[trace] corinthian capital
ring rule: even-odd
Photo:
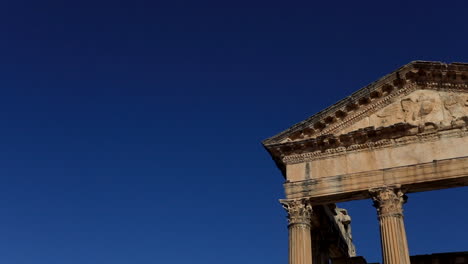
[[[401,190],[400,186],[384,186],[386,187],[374,188],[369,190],[371,196],[374,203],[373,205],[377,208],[379,218],[390,216],[403,217],[403,204],[407,202],[407,197]]]
[[[289,225],[293,225],[298,224],[305,225],[310,227],[311,223],[311,219],[313,210],[309,200],[307,199],[296,199],[292,200],[279,200],[285,210],[287,211],[288,217]]]

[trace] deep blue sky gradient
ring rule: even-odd
[[[287,263],[287,233],[285,213],[276,200],[283,197],[283,179],[260,142],[309,116],[412,60],[427,60],[468,62],[468,5],[462,1],[205,1],[39,1],[5,0],[0,3],[0,247],[0,262],[11,264],[92,264],[200,263],[209,264]],[[467,188],[412,194],[405,208],[411,254],[467,250],[466,236],[468,232]],[[353,230],[358,253],[373,261],[381,261],[376,213],[369,200],[343,203],[353,217]]]

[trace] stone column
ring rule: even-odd
[[[279,200],[287,212],[289,224],[288,226],[289,232],[289,264],[312,264],[312,255],[311,232],[311,225],[312,207],[308,200],[304,199],[300,199],[296,200]]]
[[[381,242],[383,261],[384,264],[410,264],[410,261],[406,233],[403,218],[403,205],[407,199],[406,195],[404,195],[399,186],[386,186],[388,187],[377,188],[369,190],[375,206],[377,209],[380,226]]]

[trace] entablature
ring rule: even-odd
[[[271,151],[281,158],[281,162],[285,164],[292,164],[333,157],[339,155],[343,155],[354,152],[384,148],[396,147],[409,144],[438,140],[442,138],[453,137],[463,137],[468,136],[468,117],[463,117],[453,121],[450,126],[438,127],[433,123],[428,122],[423,126],[417,126],[404,123],[400,123],[387,127],[381,127],[377,128],[371,127],[356,130],[349,133],[336,136],[334,135],[326,135],[300,142],[294,142],[272,146]]]

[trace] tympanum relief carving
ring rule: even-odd
[[[358,129],[372,126],[376,127],[384,127],[400,123],[406,123],[417,126],[422,126],[431,125],[439,127],[444,127],[449,126],[458,119],[468,116],[468,94],[464,94],[429,90],[418,90],[402,98],[364,119],[338,133],[339,134],[348,133]]]

